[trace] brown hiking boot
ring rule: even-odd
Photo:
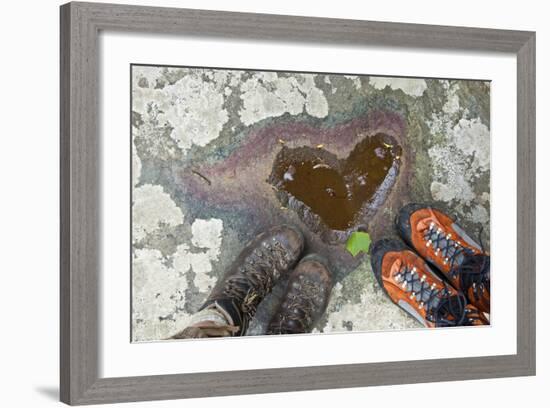
[[[373,271],[380,285],[391,300],[426,327],[445,327],[483,325],[489,324],[484,316],[475,306],[468,304],[464,295],[438,277],[421,257],[410,249],[403,242],[396,240],[384,239],[374,243],[371,250],[371,262]]]
[[[480,245],[467,235],[465,231],[450,217],[441,211],[429,206],[418,204],[409,204],[401,209],[396,219],[396,226],[402,238],[424,258],[436,267],[451,283],[456,290],[464,292],[469,302],[485,313],[490,313],[490,257]]]
[[[259,303],[272,289],[281,276],[286,275],[296,263],[304,247],[304,240],[301,232],[291,226],[278,226],[260,234],[244,248],[234,263],[218,281],[204,304],[199,310],[193,324],[171,338],[185,338],[231,336],[240,336],[244,335]]]
[[[325,259],[318,255],[313,254],[304,257],[290,275],[286,292],[278,309],[268,325],[267,334],[288,334],[309,333],[317,321],[325,312],[332,287],[332,279]]]

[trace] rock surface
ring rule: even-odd
[[[161,340],[182,329],[247,241],[268,226],[284,222],[299,226],[306,236],[307,252],[320,252],[329,257],[336,282],[326,314],[313,332],[327,332],[402,329],[418,327],[418,323],[392,304],[377,286],[366,255],[350,256],[342,244],[330,245],[309,228],[295,211],[282,203],[269,179],[276,156],[283,148],[320,147],[341,159],[346,158],[358,142],[369,136],[384,133],[397,140],[402,150],[401,164],[395,184],[381,206],[363,220],[373,239],[394,234],[392,223],[394,214],[402,204],[412,201],[435,203],[454,214],[467,231],[476,237],[481,227],[484,246],[489,249],[490,87],[489,82],[287,73],[166,67],[132,66],[132,106],[133,298],[132,329],[133,341]],[[285,282],[281,282],[261,305],[248,334],[263,334],[267,322],[283,291]]]

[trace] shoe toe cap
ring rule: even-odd
[[[304,248],[304,244],[305,244],[303,235],[299,229],[295,227],[288,225],[282,225],[275,228],[271,231],[276,240],[280,242],[289,254],[289,259],[291,259],[293,263],[297,261]]]
[[[397,239],[389,238],[384,238],[379,240],[372,244],[370,251],[371,264],[373,272],[380,285],[382,285],[381,275],[382,273],[382,265],[383,259],[386,253],[394,251],[401,251],[409,248],[401,241]]]
[[[296,268],[296,272],[304,275],[308,277],[308,279],[322,285],[326,288],[332,288],[332,277],[327,259],[323,256],[318,254],[309,254],[300,260],[299,264]]]
[[[411,225],[410,221],[412,214],[421,209],[428,207],[424,204],[418,203],[409,203],[400,209],[398,215],[396,216],[395,223],[396,228],[400,236],[407,242],[411,245],[411,240],[412,232]]]

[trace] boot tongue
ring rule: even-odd
[[[438,327],[458,326],[462,325],[466,316],[466,301],[463,295],[459,294],[454,294],[446,293],[440,300],[433,310],[434,316],[434,321]]]
[[[228,312],[221,307],[217,302],[215,302],[193,315],[187,328],[186,329],[172,337],[177,339],[186,338],[222,337],[228,336],[232,336],[239,332],[240,330],[239,326],[235,326],[233,320]]]
[[[224,337],[233,335],[239,331],[239,327],[231,325],[221,325],[217,322],[208,321],[205,321],[194,324],[192,327],[198,329],[207,337]]]
[[[219,323],[211,321],[204,321],[196,324],[192,326],[187,327],[182,331],[171,338],[175,339],[198,338],[217,337],[225,337],[232,336],[240,330],[237,326],[225,325],[220,325]]]

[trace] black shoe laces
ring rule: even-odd
[[[482,229],[481,228],[478,237],[481,246],[482,254],[466,254],[461,264],[453,268],[451,272],[455,276],[459,276],[461,287],[466,293],[471,288],[473,289],[474,299],[479,300],[485,290],[490,294],[490,257],[484,254],[485,251],[481,236]]]
[[[450,234],[445,234],[441,228],[436,228],[435,223],[432,222],[429,227],[424,231],[424,238],[426,242],[426,246],[432,246],[436,254],[443,257],[444,263],[450,265],[451,269],[457,265],[461,264],[467,254],[473,252],[468,248],[464,247],[459,243],[451,239],[450,238]]]
[[[452,294],[447,284],[443,282],[444,287],[441,289],[436,288],[435,284],[428,284],[424,273],[421,277],[415,267],[404,265],[395,276],[397,282],[405,292],[410,293],[410,299],[416,299],[419,308],[423,308],[426,312],[426,319],[435,324],[436,327],[444,327],[465,326],[472,325],[479,317],[476,311],[468,307],[466,299],[462,293]]]
[[[436,327],[444,327],[467,326],[473,325],[475,321],[479,320],[478,312],[467,306],[468,304],[465,296],[460,291],[455,295],[450,295],[447,286],[444,290],[446,293],[442,300],[430,313],[427,317],[429,320],[435,323]]]
[[[429,228],[424,232],[424,238],[428,245],[432,245],[437,255],[441,255],[444,259],[444,263],[450,265],[450,275],[452,279],[459,277],[461,289],[467,293],[471,287],[477,301],[485,290],[490,291],[490,282],[489,278],[490,262],[490,257],[483,254],[476,254],[469,248],[463,246],[450,238],[450,234],[445,235],[440,228],[436,228],[434,223],[431,223]],[[481,237],[482,228],[479,233],[479,240],[481,245],[482,253],[485,253]]]
[[[421,277],[416,268],[405,265],[399,271],[396,275],[395,278],[397,282],[405,292],[410,293],[410,299],[415,298],[419,304],[419,308],[423,308],[426,310],[433,308],[440,302],[440,297],[441,291],[437,289],[434,284],[431,285],[426,282],[424,273]]]

